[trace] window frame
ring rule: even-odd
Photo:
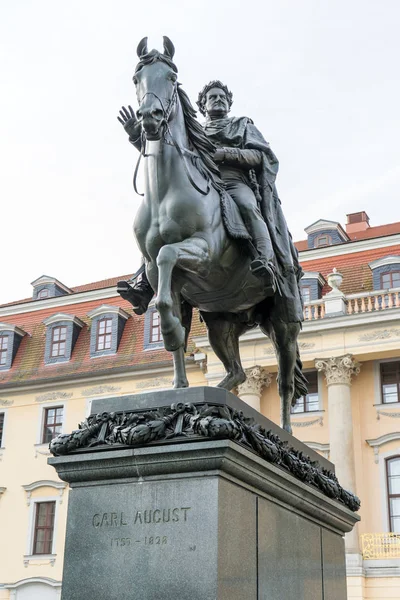
[[[50,351],[49,358],[56,360],[62,358],[67,358],[67,347],[68,329],[68,325],[55,325],[51,328]],[[64,344],[64,354],[56,353],[58,354],[53,354],[53,347],[56,345],[60,346],[60,344]],[[60,340],[54,340],[54,335],[57,330],[60,330]],[[61,330],[65,330],[64,337],[65,338],[61,338]]]
[[[304,371],[304,374],[307,378],[307,374],[315,373],[316,377],[317,390],[318,404],[318,408],[312,410],[292,411],[296,406],[299,399],[296,401],[296,405],[291,407],[290,412],[291,416],[302,415],[314,414],[319,412],[322,410],[321,405],[321,373],[315,369],[310,369],[312,370]],[[306,407],[307,397],[312,394],[316,394],[313,392],[301,397],[303,400],[303,409],[307,408]]]
[[[400,403],[400,359],[395,359],[391,360],[384,361],[386,360],[379,361],[379,377],[380,399],[380,403],[384,405],[391,405]],[[396,373],[397,378],[396,382],[397,388],[397,402],[385,402],[384,397],[383,382],[382,373],[382,369],[383,365],[390,364],[397,364]]]
[[[314,240],[314,248],[322,248],[333,244],[332,237],[332,235],[330,234],[321,233],[321,234],[315,237]],[[327,238],[327,242],[322,244],[320,242],[321,238],[322,240],[323,238]]]
[[[45,440],[46,434],[46,428],[54,430],[57,426],[61,428],[59,433],[55,434],[51,439],[52,439],[63,432],[63,428],[65,419],[64,409],[64,405],[57,405],[53,406],[43,407],[42,424],[41,430],[42,430],[40,441],[41,444],[49,444],[51,440]],[[56,410],[55,417],[56,421],[57,415],[57,410],[62,409],[62,417],[60,423],[55,421],[54,424],[51,426],[48,425],[47,420],[48,411],[52,410]]]
[[[310,285],[301,285],[301,291],[303,302],[304,304],[309,303],[313,300],[311,298],[312,296],[312,286]],[[303,295],[304,290],[308,290],[309,296],[309,300],[306,300],[304,297],[304,293]]]
[[[42,288],[37,294],[37,298],[35,299],[39,300],[46,299],[50,297],[50,290],[47,288]]]
[[[400,275],[400,269],[396,269],[398,270],[390,270],[385,272],[381,272],[380,275],[380,285],[381,285],[380,289],[385,290],[392,289],[398,287],[400,287],[400,282],[398,286],[393,285],[393,275],[395,274]],[[390,278],[391,282],[389,286],[384,286],[383,282],[383,278],[386,276],[390,276]]]
[[[10,348],[10,335],[7,333],[0,333],[0,367],[6,367],[7,365]],[[3,341],[4,340],[6,340],[6,347],[4,348],[2,347]],[[3,354],[5,358],[4,362],[2,362],[2,358]]]
[[[95,352],[108,352],[112,350],[113,323],[113,318],[111,317],[105,316],[97,320],[96,327],[96,333]],[[99,348],[99,343],[101,339],[106,340],[109,336],[109,345],[107,348],[104,344],[103,348]],[[104,333],[100,333],[100,328],[102,323],[106,323]],[[110,331],[107,331],[107,325],[108,321],[110,324]]]
[[[149,344],[163,344],[163,339],[161,331],[161,322],[160,315],[156,309],[151,311],[150,318]],[[153,339],[153,332],[157,332],[156,339]],[[155,317],[158,323],[154,324]]]
[[[32,544],[31,555],[35,557],[44,555],[47,556],[53,554],[54,545],[55,521],[55,517],[57,508],[57,504],[56,500],[47,500],[45,501],[34,501],[34,512],[33,535],[33,539]],[[46,525],[44,526],[39,526],[38,523],[40,506],[43,505],[50,505],[50,504],[54,506],[54,510],[52,515],[52,521],[51,526]],[[51,544],[48,552],[35,552],[36,546],[38,542],[37,538],[39,530],[41,530],[43,529],[47,532],[49,529],[51,532],[51,541],[47,540],[46,542]],[[45,519],[47,520],[48,516],[47,510]]]
[[[390,501],[393,498],[400,498],[400,493],[396,494],[390,494],[389,477],[389,463],[394,460],[400,460],[400,454],[396,454],[385,459],[385,472],[386,486],[387,508],[388,522],[389,532],[400,533],[400,532],[394,532],[392,528],[392,519]]]
[[[37,485],[22,486],[31,488],[31,493],[42,487],[54,487],[54,492],[47,496],[42,495],[32,498],[28,492],[28,504],[29,508],[28,525],[26,541],[26,551],[24,557],[24,565],[27,566],[32,561],[43,560],[43,556],[55,559],[56,555],[55,552],[57,541],[58,523],[60,507],[59,506],[63,501],[63,496],[68,486],[61,481],[55,482],[45,480],[35,482]],[[33,554],[33,549],[35,526],[36,503],[55,502],[55,511],[53,529],[53,535],[51,553],[47,555],[41,554]]]

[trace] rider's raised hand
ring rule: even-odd
[[[117,116],[118,121],[122,124],[127,134],[131,137],[137,137],[137,133],[138,121],[135,115],[134,111],[129,104],[127,108],[123,106],[119,112],[119,116]]]

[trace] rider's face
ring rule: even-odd
[[[223,117],[227,115],[229,111],[229,103],[227,97],[225,93],[222,89],[218,88],[211,88],[206,95],[205,109],[208,115],[213,116],[218,116]]]

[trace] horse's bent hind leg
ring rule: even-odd
[[[297,340],[300,330],[300,323],[285,323],[278,318],[271,323],[263,324],[262,329],[266,334],[270,336],[274,344],[277,355],[279,368],[278,379],[278,387],[281,400],[281,427],[290,433],[292,433],[290,422],[290,410],[295,393],[295,371],[298,355]]]
[[[202,316],[207,326],[210,345],[217,356],[223,364],[227,373],[224,379],[217,386],[230,391],[238,385],[245,381],[246,375],[242,367],[239,352],[239,336],[242,335],[247,328],[244,324],[230,322],[221,316],[208,313],[202,313]]]

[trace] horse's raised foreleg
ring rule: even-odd
[[[206,274],[208,267],[208,246],[204,239],[197,238],[190,238],[182,242],[166,245],[161,248],[157,257],[158,277],[158,292],[155,304],[160,315],[161,327],[165,348],[174,353],[175,369],[175,387],[185,387],[176,383],[183,383],[182,370],[184,373],[184,363],[185,329],[182,325],[180,302],[180,288],[173,281],[172,275],[175,267],[198,274]],[[178,368],[180,375],[176,372]]]
[[[210,345],[217,356],[223,364],[227,373],[224,379],[217,386],[230,391],[245,381],[246,375],[242,367],[239,350],[239,338],[247,328],[243,323],[236,323],[225,320],[221,314],[216,315],[212,313],[202,313],[202,316],[207,326]]]
[[[290,433],[292,433],[290,422],[290,409],[293,401],[296,397],[295,375],[295,371],[297,367],[297,361],[300,361],[297,344],[297,340],[300,330],[300,323],[285,323],[278,318],[271,323],[263,324],[262,330],[271,337],[274,344],[277,355],[279,369],[278,376],[278,386],[281,402],[281,427]]]

